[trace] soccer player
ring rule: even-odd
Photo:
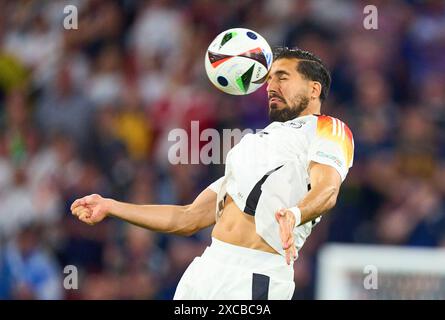
[[[174,299],[291,299],[295,287],[293,263],[311,230],[324,214],[335,205],[340,187],[353,163],[354,141],[350,130],[341,120],[320,114],[321,104],[327,97],[331,81],[330,74],[320,59],[311,53],[298,49],[279,48],[274,50],[274,61],[267,78],[270,124],[259,133],[246,135],[227,154],[225,175],[200,193],[191,204],[183,206],[171,205],[139,205],[124,203],[95,194],[78,199],[71,206],[72,213],[85,223],[93,225],[108,216],[113,216],[154,231],[188,236],[213,224],[211,244],[200,257],[195,258],[183,275],[178,285]]]

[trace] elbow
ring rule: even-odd
[[[328,202],[327,205],[327,211],[328,211],[335,207],[336,203],[336,197],[332,197]]]
[[[193,235],[199,231],[199,228],[195,224],[190,222],[186,222],[182,227],[177,234],[181,236],[188,237],[192,236]]]
[[[192,236],[200,230],[201,229],[197,226],[192,225],[188,225],[181,229],[177,234],[183,236],[188,237]]]
[[[328,200],[326,204],[326,211],[331,210],[336,205],[337,201],[338,194],[339,192],[339,188],[334,186],[329,188],[328,193],[329,193]]]
[[[192,213],[192,205],[184,205],[182,209],[182,217],[185,219],[181,219],[182,221],[181,225],[179,229],[176,233],[178,235],[182,236],[189,237],[193,235],[198,231],[199,231],[199,228],[196,222],[193,218],[194,216]]]
[[[194,229],[185,229],[187,230],[183,230],[178,234],[185,237],[189,237],[193,235],[198,231]]]

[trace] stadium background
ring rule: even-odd
[[[70,215],[69,206],[74,199],[93,192],[128,202],[186,204],[223,172],[223,165],[170,165],[167,160],[167,133],[173,128],[189,128],[191,120],[200,120],[200,128],[260,128],[268,124],[265,89],[245,97],[232,97],[218,92],[209,82],[204,72],[203,53],[214,36],[231,27],[245,27],[258,31],[273,45],[297,46],[314,52],[322,58],[332,71],[333,81],[330,96],[322,108],[323,113],[338,117],[347,123],[354,133],[356,150],[354,166],[344,184],[336,207],[316,228],[301,252],[295,267],[296,299],[313,299],[316,279],[317,252],[325,244],[334,242],[410,246],[445,247],[444,193],[445,189],[445,1],[407,1],[255,0],[251,1],[171,0],[10,1],[2,0],[0,7],[0,299],[170,299],[181,275],[193,257],[200,254],[209,243],[210,229],[188,238],[156,234],[111,218],[93,228],[82,224]],[[79,290],[62,290],[63,267],[74,264],[79,270]],[[70,3],[79,9],[79,30],[63,30],[63,7]],[[370,3],[378,7],[378,30],[365,30],[363,8]]]

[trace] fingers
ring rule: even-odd
[[[276,212],[275,217],[279,224],[280,230],[280,237],[282,242],[282,246],[285,251],[286,264],[290,265],[296,258],[296,247],[295,249],[293,230],[295,222],[294,219],[293,214],[288,214],[288,210],[284,209],[281,209]]]
[[[72,215],[79,217],[87,208],[84,206],[78,205],[80,206],[76,206],[74,209],[70,210],[72,211]]]
[[[291,262],[291,261],[295,261],[297,257],[297,253],[296,248],[293,242],[290,247],[286,250],[285,249],[285,254],[286,262],[289,266]]]
[[[287,242],[289,238],[288,231],[288,229],[286,225],[286,221],[284,219],[280,219],[279,226],[280,224],[280,236],[283,248],[286,249],[287,249]]]
[[[91,212],[87,209],[83,210],[82,211],[79,216],[78,215],[79,220],[83,221],[86,220],[91,217]]]
[[[92,194],[78,199],[73,202],[70,208],[72,212],[76,207],[80,206],[84,206],[91,205],[97,203],[100,197],[98,194]]]
[[[82,197],[84,198],[80,198],[76,200],[75,200],[71,206],[71,211],[73,211],[77,208],[83,206],[83,207],[87,206],[87,203],[86,198],[88,197]]]
[[[90,225],[93,225],[94,223],[92,220],[92,215],[93,213],[91,209],[87,206],[77,206],[72,212],[73,215],[77,216],[77,218],[81,221]]]
[[[291,262],[291,261],[295,261],[297,257],[297,255],[295,245],[291,244],[293,245],[288,249],[285,252],[286,261],[289,266]]]
[[[89,225],[92,225],[96,224],[92,221],[90,216],[85,216],[83,217],[78,219],[85,223]]]
[[[292,219],[290,219],[286,209],[280,209],[275,215],[277,221],[278,221],[280,228],[280,237],[282,242],[282,246],[285,250],[289,248],[293,243],[294,242],[293,237],[293,226]]]
[[[88,207],[84,206],[77,206],[72,212],[72,214],[78,217],[79,219],[88,215],[91,215],[91,211]]]
[[[76,199],[72,204],[70,208],[70,209],[73,213],[74,211],[78,206],[85,205],[82,202],[82,198],[80,199]]]
[[[101,200],[103,199],[100,195],[96,194],[92,194],[76,200],[72,203],[70,208],[73,215],[75,216],[81,221],[90,225],[93,225],[102,220],[105,216],[100,214],[100,210],[104,210],[101,207]]]

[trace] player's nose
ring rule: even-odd
[[[277,82],[272,79],[267,83],[267,85],[266,90],[269,96],[273,92],[278,92],[279,90]]]
[[[266,88],[269,101],[272,97],[280,97],[279,90],[279,88],[273,85],[269,85],[271,84],[269,83]]]

